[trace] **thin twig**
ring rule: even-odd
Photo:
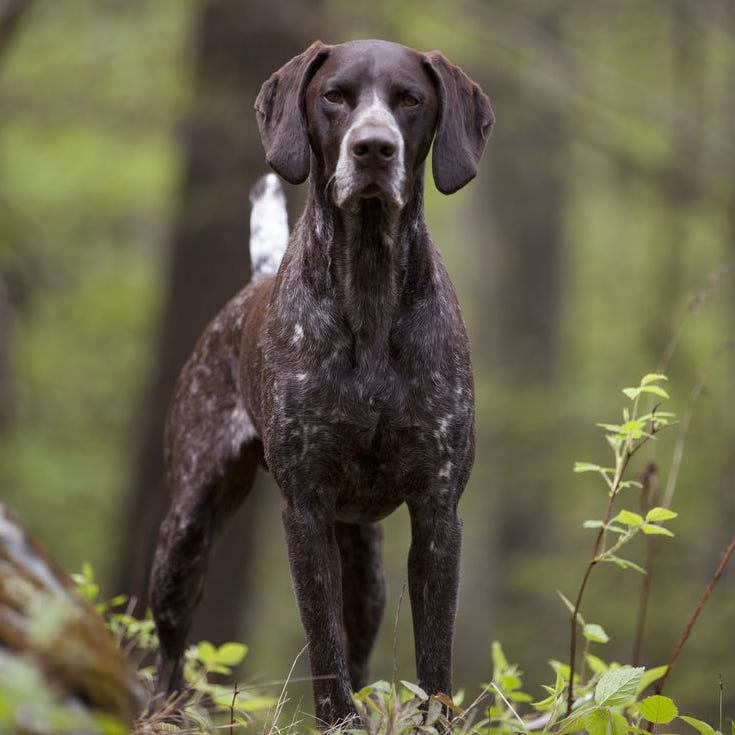
[[[524,732],[528,732],[524,721],[513,707],[509,700],[505,697],[500,688],[494,681],[491,681],[491,685],[495,690],[496,694],[501,698],[506,706],[516,718],[522,727]]]
[[[675,646],[667,664],[666,672],[656,687],[656,693],[660,695],[662,692],[672,669],[676,663],[683,647],[686,642],[701,611],[725,570],[730,559],[735,549],[735,537],[733,537],[721,559],[719,564],[713,576],[704,591],[699,601],[693,611],[682,633]]]
[[[234,713],[236,700],[239,693],[238,682],[236,681],[234,685],[233,691],[233,695],[230,706],[230,732],[233,733],[235,725],[235,718]]]
[[[400,611],[407,586],[407,579],[404,578],[400,595],[398,601],[395,615],[393,635],[393,663],[391,684],[395,685],[397,674],[398,665],[397,661],[398,637],[398,631]]]
[[[644,566],[647,572],[643,577],[640,588],[638,610],[632,658],[632,666],[637,667],[642,656],[643,644],[643,639],[646,623],[652,583],[652,570],[656,546],[654,542],[655,536],[649,535],[646,540],[646,558]],[[641,513],[644,517],[651,508],[657,505],[660,492],[658,469],[656,463],[651,460],[647,466],[641,479],[643,487],[641,498]]]
[[[294,659],[288,674],[284,682],[282,690],[275,707],[273,722],[270,732],[273,732],[273,727],[277,727],[277,723],[279,719],[287,698],[286,693],[287,687],[291,679],[291,676],[299,659],[309,645],[307,643],[299,652]]]

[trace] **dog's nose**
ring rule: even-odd
[[[353,158],[359,165],[367,167],[376,166],[382,166],[390,163],[396,155],[397,146],[391,131],[378,127],[370,126],[361,128],[353,138],[351,148]]]

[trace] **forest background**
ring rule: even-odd
[[[659,548],[642,663],[663,664],[735,526],[735,384],[732,354],[721,349],[733,339],[735,230],[735,11],[732,0],[477,0],[407,2],[323,0],[0,0],[0,496],[70,572],[89,560],[108,594],[133,593],[144,603],[147,571],[158,523],[166,505],[161,442],[163,415],[174,378],[203,326],[248,277],[249,186],[266,170],[252,106],[262,80],[315,39],[387,38],[425,50],[438,48],[483,86],[494,106],[498,121],[476,181],[449,199],[427,184],[427,218],[460,296],[473,344],[477,394],[478,449],[474,472],[461,505],[465,526],[462,585],[456,641],[456,684],[473,695],[491,673],[490,642],[497,638],[533,682],[553,679],[547,660],[567,656],[568,613],[555,593],[573,594],[593,540],[581,521],[598,516],[604,501],[600,483],[571,471],[575,459],[605,463],[608,450],[594,422],[618,420],[623,388],[654,369],[684,320],[686,324],[668,370],[673,411],[686,414],[691,389],[709,363],[705,392],[696,404],[673,506],[681,515]],[[251,647],[241,677],[265,683],[283,678],[304,642],[289,581],[277,490],[264,474],[217,551],[192,640],[243,640]],[[669,692],[685,710],[714,719],[721,673],[729,716],[735,715],[735,575],[730,572],[709,604],[669,684]],[[612,636],[604,658],[630,661],[641,577],[608,566],[594,578],[584,611]],[[390,676],[393,656],[392,623],[403,583],[410,531],[402,509],[383,524],[390,600],[373,667],[375,678]],[[407,604],[399,617],[397,654],[400,677],[414,678],[411,625]],[[673,431],[658,440],[655,457],[664,484],[676,437]],[[292,221],[303,206],[304,188],[287,188]],[[303,659],[295,676],[307,676]]]

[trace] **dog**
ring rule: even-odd
[[[473,179],[495,118],[487,96],[467,75],[437,52],[422,53],[398,44],[368,39],[330,46],[317,41],[265,81],[254,105],[268,164],[290,184],[311,180],[308,201],[282,254],[288,233],[277,177],[265,178],[253,198],[271,213],[254,233],[253,279],[207,327],[182,371],[172,397],[165,432],[165,457],[172,502],[160,531],[151,577],[150,600],[160,640],[159,690],[166,692],[182,688],[182,654],[194,610],[202,594],[209,552],[220,530],[249,492],[258,464],[271,471],[284,496],[283,520],[293,583],[309,650],[317,723],[323,728],[356,716],[351,692],[366,685],[369,659],[385,604],[379,521],[405,502],[409,510],[412,536],[407,565],[419,685],[428,693],[451,693],[452,647],[459,575],[461,522],[457,509],[474,457],[474,401],[469,342],[453,287],[427,230],[423,213],[424,166],[431,147],[434,183],[442,193],[452,194]]]

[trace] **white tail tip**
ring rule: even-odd
[[[288,242],[289,234],[285,195],[277,176],[270,172],[259,179],[253,186],[250,193],[250,199],[252,206],[250,225],[250,247],[252,280],[256,280],[276,273],[280,264]]]

